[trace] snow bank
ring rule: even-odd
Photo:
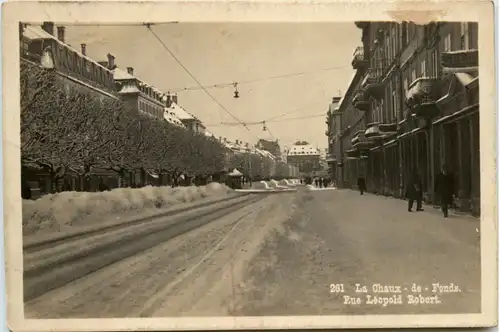
[[[107,216],[124,215],[141,212],[147,209],[158,209],[167,208],[177,204],[188,203],[208,197],[224,196],[233,191],[226,186],[216,183],[211,183],[205,186],[175,187],[177,188],[148,186],[135,189],[127,188],[121,188],[110,191],[94,193],[86,192],[65,192],[47,195],[37,200],[23,200],[23,228],[24,234],[34,233],[41,229],[59,229],[81,223],[85,224],[102,220]]]

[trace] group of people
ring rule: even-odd
[[[327,188],[329,186],[330,182],[330,180],[326,178],[315,178],[314,181],[316,187],[321,188]]]
[[[453,203],[453,197],[455,194],[454,178],[445,165],[443,165],[440,173],[436,175],[434,186],[434,190],[435,198],[439,199],[442,211],[445,218],[448,218],[448,211]],[[408,212],[412,212],[415,201],[416,203],[416,211],[423,211],[422,205],[423,197],[423,190],[422,181],[417,171],[415,170],[410,177],[406,185],[404,195],[407,200],[408,198]],[[366,182],[364,177],[359,177],[357,183],[358,189],[361,195],[366,191]]]

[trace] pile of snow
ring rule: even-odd
[[[166,186],[162,187],[148,186],[136,189],[128,188],[121,188],[110,191],[93,193],[89,192],[63,192],[44,196],[37,200],[23,200],[23,228],[24,234],[34,233],[41,229],[52,228],[59,229],[77,224],[90,223],[102,220],[107,216],[127,215],[128,213],[141,212],[148,209],[164,209],[177,204],[188,203],[209,197],[216,197],[228,195],[232,190],[226,186],[218,183],[211,183],[205,186],[173,187]]]
[[[275,180],[271,180],[270,183],[271,187],[278,189],[285,189],[288,187],[279,184],[279,182]]]

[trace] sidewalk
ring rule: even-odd
[[[388,203],[395,208],[400,209],[403,207],[406,209],[403,211],[407,211],[408,200],[389,196],[380,195],[364,192],[363,196],[369,197],[378,198],[382,201],[389,201]],[[407,212],[408,214],[413,213],[430,213],[434,215],[439,216],[444,218],[440,206],[435,206],[431,204],[422,203],[423,211],[416,212],[416,201],[413,207],[413,212]],[[463,212],[450,208],[449,211],[449,218],[459,218],[461,219],[479,222],[481,218],[478,218],[470,214]],[[338,190],[347,192],[351,192],[356,195],[361,196],[357,190],[351,189],[343,189],[339,188]]]

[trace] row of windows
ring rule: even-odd
[[[383,41],[383,45],[373,44],[374,47],[372,51],[371,63],[371,67],[376,68],[384,68],[390,65],[397,55],[400,47],[405,48],[413,38],[417,38],[419,36],[418,29],[425,30],[426,26],[418,26],[412,23],[405,23],[401,24],[391,23],[388,28],[375,33],[379,35],[384,36]],[[462,22],[460,25],[460,45],[452,45],[452,38],[451,31],[441,38],[441,49],[445,52],[447,52],[459,49],[464,50],[471,49],[470,23]],[[401,40],[400,46],[398,42],[397,41]],[[401,29],[401,34],[397,31]],[[376,38],[376,34],[372,38]]]
[[[139,87],[141,92],[158,101],[162,102],[161,97],[161,93],[156,91],[151,87],[144,85],[142,85]]]
[[[138,104],[139,110],[146,113],[156,117],[159,118],[163,118],[163,115],[164,111],[163,107],[152,104],[142,100],[139,100]]]
[[[113,77],[112,73],[94,62],[82,57],[77,53],[54,41],[50,41],[53,47],[53,54],[58,68],[63,68],[71,72],[105,87],[112,87],[113,83]]]

